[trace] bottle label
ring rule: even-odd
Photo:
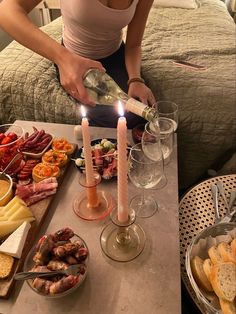
[[[133,98],[129,98],[126,103],[125,105],[126,109],[127,110],[138,115],[142,117],[144,117],[145,107],[146,106],[142,103],[138,101]]]

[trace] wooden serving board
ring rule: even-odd
[[[35,221],[31,223],[31,227],[28,233],[25,243],[21,258],[19,259],[14,258],[14,264],[11,273],[9,277],[5,279],[0,279],[0,298],[8,299],[14,287],[15,281],[13,277],[15,273],[21,271],[24,263],[25,258],[31,248],[36,236],[42,225],[49,211],[50,205],[54,197],[54,194],[30,206],[29,207],[34,215]],[[58,189],[62,182],[70,163],[70,160],[62,170],[61,176],[58,179]]]

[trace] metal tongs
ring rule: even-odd
[[[231,211],[231,210],[233,207],[236,197],[236,190],[233,190],[231,191],[229,203],[228,203],[224,190],[223,183],[219,181],[215,184],[211,184],[211,189],[213,201],[215,213],[215,223],[230,222],[235,214],[236,214],[236,206],[232,212]],[[227,214],[222,218],[220,218],[219,209],[218,194],[218,190],[222,197],[227,210]]]

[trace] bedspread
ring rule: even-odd
[[[201,179],[208,169],[221,160],[226,153],[235,150],[236,136],[236,102],[235,79],[236,74],[235,65],[236,52],[235,41],[235,25],[224,4],[219,0],[198,0],[199,8],[191,10],[176,8],[161,8],[154,5],[149,16],[142,46],[143,50],[142,59],[142,74],[145,80],[159,100],[170,100],[176,102],[179,106],[178,149],[179,171],[179,182],[180,188],[187,188]],[[75,124],[79,122],[80,118],[76,113],[76,104],[61,87],[57,79],[54,64],[17,43],[13,42],[0,53],[0,123],[12,122],[16,119]],[[61,41],[62,27],[62,22],[60,18],[43,27],[44,31],[57,40]],[[178,67],[172,63],[173,59],[186,60],[190,62],[207,66],[207,71],[195,71],[182,67]]]
[[[206,170],[220,162],[228,152],[236,150],[236,60],[235,25],[222,1],[201,0],[199,9],[191,10],[168,8],[155,8],[151,11],[143,42],[143,55],[142,70],[144,78],[155,93],[157,99],[175,101],[179,106],[178,152],[180,187],[188,187],[206,174]],[[194,63],[207,66],[207,71],[195,71],[182,67],[178,67],[172,63],[173,59],[184,60]]]
[[[61,87],[56,76],[55,66],[49,61],[28,49],[13,41],[0,53],[0,122],[3,123],[14,121],[16,119],[49,122],[75,124],[79,121],[76,115],[76,104]],[[62,34],[62,22],[60,18],[41,28],[60,43]]]

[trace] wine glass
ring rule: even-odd
[[[142,136],[142,147],[146,155],[151,159],[157,160],[161,159],[161,154],[166,165],[170,160],[171,155],[173,150],[174,134],[174,127],[172,122],[168,118],[160,117],[159,120],[159,126],[157,126],[151,122],[147,122]]]
[[[173,123],[174,131],[175,132],[176,132],[178,125],[178,105],[175,103],[171,101],[157,101],[153,106],[157,109],[159,116],[159,117],[163,117],[169,119]]]
[[[142,148],[142,143],[138,143],[131,148],[129,155],[129,165],[128,174],[131,181],[135,186],[142,189],[142,193],[138,195],[134,196],[130,203],[130,208],[135,210],[137,217],[147,218],[153,216],[156,212],[158,208],[158,205],[156,201],[152,196],[148,195],[144,195],[144,190],[152,188],[156,186],[161,180],[163,176],[163,163],[162,154],[160,154],[160,158],[153,160],[149,158],[144,152]]]

